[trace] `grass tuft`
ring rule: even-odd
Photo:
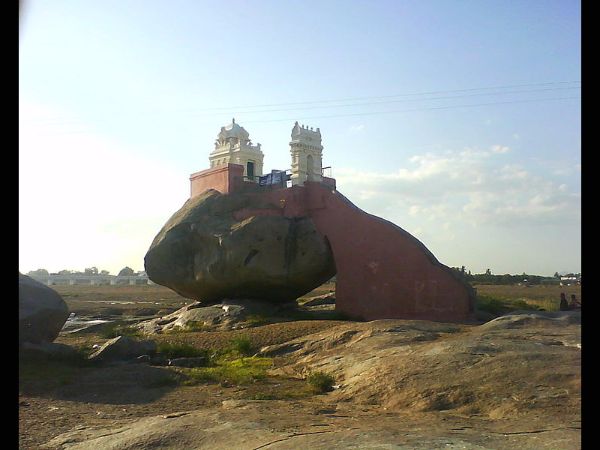
[[[187,380],[182,383],[186,385],[193,385],[204,382],[210,382],[229,383],[233,385],[241,385],[250,383],[259,380],[265,379],[267,370],[272,367],[273,362],[271,358],[253,357],[245,358],[230,359],[222,358],[215,362],[213,367],[187,368],[181,369],[181,372],[187,376]]]
[[[230,340],[229,345],[225,353],[229,353],[236,354],[242,356],[250,356],[256,351],[251,341],[248,337],[244,336],[239,336],[241,337],[236,337]]]
[[[99,332],[100,336],[107,339],[111,339],[115,338],[119,336],[138,337],[142,336],[142,331],[131,326],[116,322],[113,322],[108,324],[101,328]]]
[[[314,372],[309,375],[306,380],[310,387],[313,392],[317,394],[328,392],[333,390],[333,386],[335,381],[334,377],[324,372]]]

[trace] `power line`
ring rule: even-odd
[[[397,99],[399,97],[414,97],[438,94],[462,93],[488,90],[507,89],[521,87],[544,86],[574,84],[580,84],[580,81],[559,81],[553,82],[535,83],[473,88],[455,90],[435,91],[399,94],[384,96],[358,97],[333,100],[320,100],[244,106],[246,107],[220,107],[200,109],[175,110],[170,112],[191,112],[196,115],[215,114],[249,114],[301,110],[374,105],[376,104],[399,103],[413,101],[421,101],[455,99],[474,96],[499,95],[504,95],[570,89],[580,89],[580,86],[569,86],[515,91],[493,92],[479,92],[468,94],[452,96],[427,98]],[[26,120],[30,122],[60,124],[71,124],[81,122],[77,120],[62,121],[50,118]],[[249,111],[239,111],[244,108],[255,108],[286,106],[294,106],[296,105],[317,105],[303,108],[289,108]],[[384,101],[366,101],[361,103],[332,105],[318,105],[322,103],[336,103],[371,99]],[[128,112],[121,110],[121,114],[148,114],[148,112]]]
[[[518,100],[497,102],[482,103],[476,104],[454,105],[450,105],[434,107],[384,111],[337,114],[316,116],[300,118],[298,117],[278,119],[254,120],[244,120],[244,123],[264,123],[290,121],[304,121],[316,119],[324,119],[346,117],[350,117],[365,116],[383,114],[389,114],[426,111],[464,108],[479,107],[508,104],[525,103],[577,99],[581,99],[580,95],[571,97],[562,97],[539,99]],[[40,133],[43,135],[53,135],[83,134],[87,131],[82,130],[80,131],[71,131],[47,133]]]
[[[473,92],[488,89],[497,89],[521,86],[543,86],[578,83],[574,81],[556,81],[558,82],[536,83],[524,85],[510,85],[485,88],[474,88],[449,91],[435,91],[439,93],[472,92],[467,94],[440,97],[420,98],[410,98],[336,105],[315,105],[321,102],[334,102],[334,100],[317,101],[290,103],[281,103],[277,105],[306,105],[311,104],[316,106],[248,111],[231,110],[231,112],[221,112],[212,114],[261,114],[274,112],[295,111],[330,108],[346,108],[360,106],[367,106],[420,101],[450,100],[478,96],[488,96],[518,94],[526,94],[540,92],[575,89],[580,89],[580,86],[567,86],[496,92]],[[471,105],[446,106],[432,107],[405,110],[401,110],[349,113],[312,117],[308,119],[316,118],[339,117],[379,114],[385,114],[406,111],[424,111],[429,110],[467,107]],[[49,125],[76,125],[83,122],[82,120],[61,121],[54,119],[25,119],[25,122],[32,122]],[[488,105],[542,101],[547,100],[543,99],[519,100],[486,103],[472,106],[484,106]],[[428,92],[375,97],[361,97],[375,99],[396,98],[402,95],[407,96],[430,95],[435,92]],[[276,122],[282,120],[306,120],[293,118],[293,119],[252,120],[244,122]],[[189,115],[193,117],[209,113]],[[123,114],[142,114],[133,112]],[[103,119],[95,119],[95,123]],[[580,98],[578,97],[563,97],[567,98]],[[339,102],[343,100],[335,100]]]
[[[198,111],[235,110],[245,108],[260,108],[265,107],[290,106],[308,104],[329,103],[374,99],[383,99],[407,96],[414,96],[431,95],[478,91],[478,90],[507,89],[521,87],[543,86],[563,84],[580,84],[580,81],[558,81],[556,82],[550,82],[508,85],[451,90],[433,91],[429,91],[413,93],[396,94],[384,96],[377,96],[355,97],[337,99],[321,100],[317,100],[298,102],[291,102],[268,104],[237,106],[205,108]]]
[[[209,113],[207,112],[195,115],[221,115],[233,113],[236,114],[250,114],[274,112],[292,111],[318,109],[337,108],[360,106],[365,106],[398,103],[421,101],[446,100],[451,99],[457,99],[478,96],[490,96],[540,92],[561,90],[580,89],[580,87],[559,87],[555,88],[534,89],[526,90],[485,93],[475,93],[453,96],[405,99],[389,100],[374,102],[367,102],[336,105],[320,105],[305,107],[276,109],[241,111],[239,110],[228,112]]]
[[[353,113],[329,115],[300,118],[273,119],[269,120],[244,120],[244,123],[260,123],[284,121],[294,121],[330,118],[373,115],[382,114],[387,114],[409,112],[415,112],[432,110],[451,109],[461,108],[476,107],[496,105],[505,104],[522,103],[573,99],[578,99],[582,98],[578,96],[576,97],[564,97],[540,99],[519,100],[499,102],[495,102],[464,105],[455,105],[435,107],[411,109],[387,111],[368,112],[360,113]]]

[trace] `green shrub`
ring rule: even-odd
[[[251,341],[248,337],[244,336],[240,336],[232,339],[229,344],[228,351],[232,353],[236,353],[242,356],[251,356],[254,352],[254,347]]]
[[[529,303],[526,299],[520,298],[519,299],[495,297],[487,295],[478,295],[476,299],[476,306],[478,310],[488,312],[497,315],[501,315],[517,310],[530,310],[535,311],[547,308],[542,308],[538,305]]]
[[[318,394],[328,392],[333,390],[333,386],[336,379],[332,376],[323,372],[315,372],[310,374],[307,378],[307,382],[311,388],[313,392]]]
[[[476,299],[476,305],[477,309],[481,311],[485,311],[495,315],[500,315],[505,313],[508,309],[503,301],[497,298],[482,295],[478,295]]]

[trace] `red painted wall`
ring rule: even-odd
[[[243,177],[244,167],[236,164],[228,164],[194,173],[190,177],[191,198],[198,195],[209,189],[215,189],[224,194],[235,191],[237,186],[243,183]]]
[[[286,217],[310,216],[320,233],[328,238],[335,259],[337,271],[336,298],[336,310],[354,317],[370,320],[389,318],[420,319],[444,321],[464,321],[472,318],[473,308],[473,298],[468,286],[456,278],[451,269],[439,262],[423,244],[403,229],[388,221],[364,212],[333,188],[324,184],[307,182],[302,186],[250,194],[263,196],[279,207],[260,210],[240,210],[233,214],[238,221],[256,215],[282,215]]]

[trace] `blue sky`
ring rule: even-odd
[[[126,265],[142,271],[144,254],[161,226],[189,197],[189,174],[208,167],[208,156],[220,127],[236,118],[265,153],[265,170],[289,168],[289,135],[295,120],[322,129],[325,166],[331,166],[341,192],[365,211],[389,219],[420,239],[442,263],[480,272],[543,274],[581,270],[581,73],[580,4],[576,1],[433,1],[200,1],[125,1],[25,0],[20,23],[19,63],[20,129],[19,145],[20,271],[101,268],[116,272]]]

